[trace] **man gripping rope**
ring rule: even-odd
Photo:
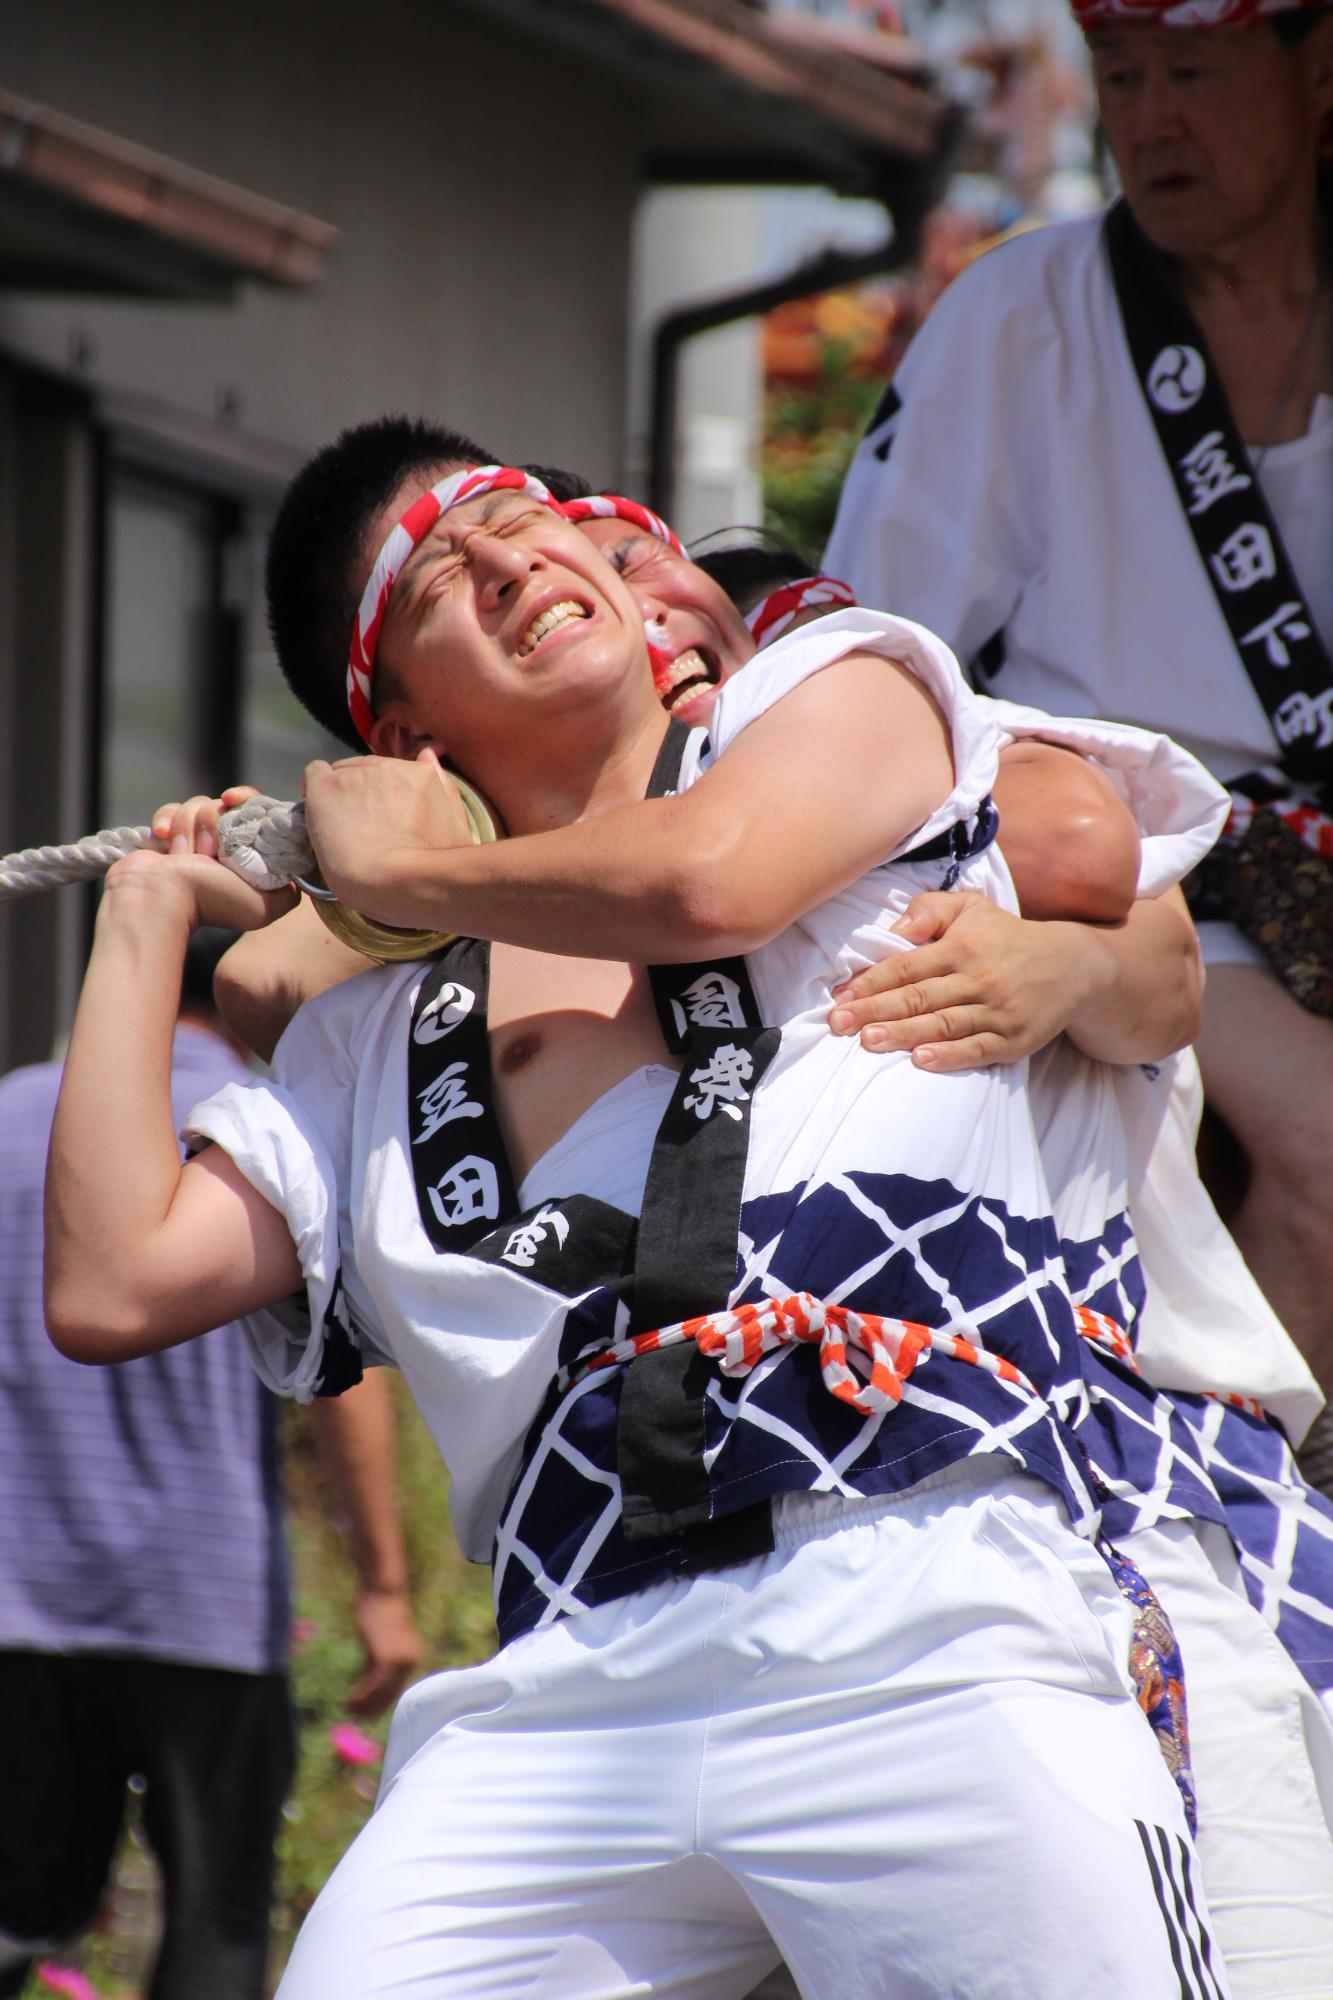
[[[86,1360],[145,1349],[224,1311],[247,1314],[269,1379],[307,1395],[382,1357],[401,1366],[448,1461],[463,1546],[494,1559],[502,1649],[493,1662],[424,1683],[397,1714],[380,1805],[312,1911],[283,1984],[284,1997],[476,1993],[741,1995],[782,1955],[805,1990],[1004,1996],[1223,1993],[1178,1798],[1126,1684],[1128,1612],[1094,1543],[1099,1499],[1055,1404],[1080,1377],[1079,1342],[1019,1070],[940,1077],[826,1034],[827,978],[891,950],[890,921],[930,875],[911,856],[953,836],[966,882],[1006,899],[984,809],[996,748],[942,647],[913,626],[776,653],[724,690],[706,743],[668,728],[646,670],[642,619],[616,575],[531,481],[384,425],[350,434],[298,479],[275,533],[274,628],[292,680],[326,708],[353,636],[353,709],[378,756],[308,771],[310,829],[329,886],[372,917],[462,933],[431,965],[369,972],[303,1009],[279,1049],[272,1081],[198,1107],[191,1124],[211,1145],[182,1171],[161,1090],[155,993],[201,914],[262,923],[277,907],[199,856],[134,855],[110,874],[52,1150],[49,1311],[59,1342]],[[485,849],[468,844],[441,753],[491,797],[511,837]],[[140,1174],[111,1182],[99,1165],[112,1143],[132,1147]],[[101,1270],[95,1303],[71,1248],[76,1228]]]

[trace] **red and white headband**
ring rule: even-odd
[[[386,538],[370,574],[353,627],[347,679],[347,697],[350,716],[363,741],[369,742],[373,719],[372,692],[376,653],[387,606],[395,581],[417,545],[448,509],[494,490],[520,490],[558,512],[562,511],[543,482],[520,469],[492,465],[466,468],[451,474],[412,503]]]
[[[1327,6],[1329,0],[1070,0],[1077,23],[1084,31],[1104,23],[1146,21],[1170,28],[1201,29],[1242,26],[1277,14]]]
[[[761,600],[744,619],[758,650],[782,636],[805,610],[822,605],[855,606],[857,599],[850,585],[829,576],[817,575],[796,580],[777,589]]]
[[[592,519],[619,518],[639,527],[684,557],[685,551],[679,539],[661,517],[639,503],[619,495],[593,495],[561,503],[559,510],[567,519],[576,524]]]

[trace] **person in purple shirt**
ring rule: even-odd
[[[275,1400],[260,1386],[237,1326],[220,1327],[197,1342],[98,1371],[62,1358],[46,1336],[42,1304],[42,1175],[62,1065],[53,1061],[16,1070],[0,1082],[0,1867],[0,1997],[20,1994],[32,1960],[88,1927],[103,1894],[122,1826],[129,1777],[144,1778],[144,1830],[163,1868],[164,1926],[150,2000],[261,2000],[267,1951],[275,1832],[294,1768],[295,1736],[287,1673],[289,1594]],[[386,1465],[372,1471],[389,1412],[378,1382],[365,1403],[355,1396],[328,1407],[333,1461],[361,1478],[341,1479],[363,1586],[358,1616],[369,1664],[352,1702],[368,1712],[396,1696],[420,1653],[403,1586],[403,1557]],[[249,1072],[244,1053],[212,1008],[212,969],[232,934],[207,932],[190,950],[172,1058],[172,1105],[179,1124],[194,1103]]]

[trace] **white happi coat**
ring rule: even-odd
[[[1080,1400],[1081,1354],[1024,1090],[1025,1065],[933,1078],[902,1056],[878,1057],[826,1030],[831,985],[907,944],[890,927],[915,892],[941,886],[942,861],[913,861],[908,852],[976,819],[995,775],[996,735],[944,647],[913,625],[852,609],[790,636],[723,689],[708,738],[694,735],[678,783],[686,787],[790,687],[855,648],[902,659],[933,693],[951,725],[956,779],[951,796],[885,862],[746,959],[763,1020],[781,1028],[781,1043],[754,1097],[734,1300],[800,1291],[941,1326],[965,1319],[1042,1389],[1038,1396],[980,1367],[933,1352],[889,1416],[861,1417],[823,1390],[812,1348],[769,1354],[741,1385],[709,1399],[708,1467],[720,1512],[787,1490],[892,1491],[976,1450],[1003,1451],[1059,1489],[1077,1525],[1090,1530],[1096,1511],[1081,1456],[1051,1415],[1047,1397]],[[527,1597],[511,1607],[511,1631],[652,1578],[639,1563],[599,1582],[592,1541],[615,1531],[614,1456],[605,1457],[617,1369],[584,1381],[552,1413],[543,1412],[579,1321],[591,1352],[622,1324],[606,1285],[576,1299],[521,1267],[504,1217],[487,1255],[442,1256],[424,1234],[412,1172],[405,1065],[411,1003],[424,971],[409,965],[367,973],[305,1006],[278,1047],[272,1079],[224,1093],[193,1112],[191,1130],[218,1143],[289,1221],[308,1286],[304,1326],[284,1309],[256,1314],[249,1325],[263,1376],[275,1388],[308,1397],[319,1380],[331,1307],[370,1352],[400,1365],[449,1467],[455,1525],[466,1553],[483,1560],[498,1546],[497,1593],[505,1632],[507,1576],[519,1574]],[[993,846],[963,861],[959,881],[1013,907],[1008,873]],[[578,1460],[587,1493],[546,1498],[540,1476]],[[573,1405],[582,1429],[575,1449],[560,1429]],[[574,1193],[604,1198],[590,1176]],[[548,1546],[562,1506],[561,1546]]]
[[[1304,1359],[1263,1295],[1201,1184],[1194,1151],[1202,1105],[1198,1062],[1191,1047],[1155,1064],[1102,1066],[1059,1037],[1031,1060],[1030,1092],[1047,1174],[1059,1215],[1067,1204],[1065,1236],[1091,1236],[1089,1189],[1110,1149],[1099,1146],[1088,1130],[1090,1101],[1105,1105],[1108,1082],[1124,1129],[1129,1212],[1147,1293],[1137,1322],[1136,1357],[1148,1379],[1161,1390],[1225,1394],[1257,1401],[1298,1445],[1323,1406],[1324,1397]],[[1170,739],[1129,725],[1052,715],[1017,703],[993,698],[984,703],[1004,742],[1031,739],[1060,743],[1090,758],[1112,779],[1136,818],[1142,838],[1139,896],[1158,896],[1187,872],[1203,836],[1225,809],[1220,792],[1192,757]]]
[[[1279,745],[1237,654],[1177,495],[1130,357],[1103,243],[1100,216],[1026,233],[982,257],[950,286],[915,339],[849,471],[824,565],[868,602],[920,621],[941,634],[968,664],[1002,631],[1004,653],[994,692],[1059,714],[1112,717],[1167,733],[1225,780],[1277,762]],[[1265,455],[1265,486],[1326,643],[1333,645],[1333,401],[1324,397],[1308,436]]]

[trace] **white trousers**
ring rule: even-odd
[[[1333,1992],[1333,1710],[1313,1690],[1247,1596],[1230,1539],[1212,1524],[1171,1522],[1124,1539],[1120,1545],[1151,1583],[1175,1627],[1185,1665],[1193,1760],[1199,1808],[1198,1856],[1214,1929],[1236,2000],[1329,2000]],[[757,1988],[750,2000],[794,2000],[795,1984],[780,1971]]]
[[[1121,1545],[1153,1587],[1176,1630],[1184,1664],[1199,1812],[1198,1852],[1209,1904],[1236,2000],[1330,2000],[1333,1995],[1333,1721],[1269,1626],[1249,1602],[1229,1537],[1212,1523],[1171,1523],[1128,1537]]]
[[[278,2000],[630,2000],[739,2000],[783,1958],[809,2000],[1220,2000],[1229,1992],[1204,1909],[1178,1796],[1127,1686],[1129,1614],[1098,1554],[1070,1532],[1054,1495],[993,1459],[976,1458],[890,1501],[783,1503],[776,1552],[723,1572],[665,1584],[527,1635],[484,1665],[428,1679],[406,1694],[394,1722],[380,1804],[317,1901],[298,1939]]]

